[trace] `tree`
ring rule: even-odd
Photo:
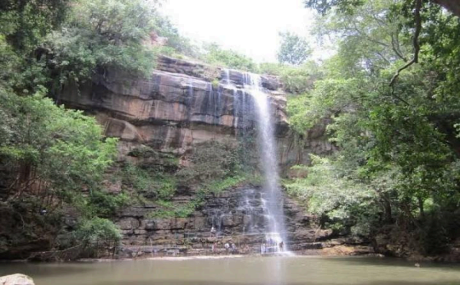
[[[311,53],[309,46],[306,40],[297,35],[290,32],[280,32],[281,41],[281,45],[277,55],[279,63],[285,63],[295,65],[299,65],[303,63],[307,60]]]
[[[333,7],[337,7],[343,11],[353,11],[353,8],[365,2],[365,0],[305,0],[304,2],[306,7],[312,8],[318,11],[319,13],[324,14]],[[457,16],[460,16],[460,3],[455,0],[431,0],[431,2],[435,3],[445,8]],[[403,2],[408,0],[402,0],[401,2]]]
[[[62,106],[57,106],[49,99],[43,96],[44,91],[31,96],[22,97],[11,93],[8,89],[0,88],[0,95],[1,100],[0,113],[4,119],[0,135],[4,138],[0,143],[0,157],[4,168],[11,174],[8,189],[9,199],[17,199],[24,196],[33,196],[40,200],[43,207],[56,207],[54,198],[63,200],[73,192],[80,192],[85,189],[91,190],[97,187],[105,170],[109,166],[116,151],[116,139],[103,139],[101,128],[93,118],[85,116],[79,111],[67,110]]]
[[[443,250],[443,246],[430,246],[435,229],[445,228],[440,234],[444,243],[456,237],[458,232],[455,228],[445,226],[455,222],[449,213],[458,210],[460,187],[458,176],[460,162],[458,132],[455,126],[460,120],[458,108],[460,101],[457,95],[460,90],[456,68],[459,58],[457,50],[460,45],[458,34],[458,20],[435,5],[427,4],[418,11],[424,20],[423,29],[418,41],[420,51],[420,65],[407,64],[414,61],[414,31],[413,22],[417,15],[400,13],[404,1],[369,0],[345,9],[330,9],[317,24],[319,35],[333,37],[337,43],[337,53],[322,66],[323,77],[316,81],[313,88],[304,94],[289,100],[288,105],[294,129],[303,134],[325,118],[330,122],[327,127],[329,138],[338,146],[339,151],[327,160],[328,171],[316,172],[320,165],[313,165],[306,180],[295,181],[292,189],[316,200],[322,197],[312,190],[318,188],[326,194],[333,191],[329,181],[344,180],[360,186],[355,193],[348,192],[366,205],[376,205],[368,210],[354,213],[359,216],[380,217],[371,224],[368,232],[378,233],[384,225],[389,224],[400,233],[408,234],[412,238],[411,245],[418,245],[414,250],[431,254]],[[325,206],[330,202],[337,202],[323,212],[331,218],[335,209],[343,209],[350,213],[357,201],[343,197],[338,201],[326,197]],[[405,67],[404,72],[400,73],[396,84],[388,84],[401,67]],[[372,193],[366,201],[360,196]],[[310,199],[305,201],[312,207]]]
[[[44,36],[60,25],[64,20],[67,15],[70,0],[5,0],[0,2],[0,33],[6,36],[9,43],[15,48],[23,52],[31,52]]]
[[[41,51],[39,57],[45,60],[51,78],[54,78],[50,91],[59,92],[63,84],[76,83],[90,79],[98,72],[102,74],[109,69],[119,69],[142,76],[148,76],[155,65],[156,54],[152,46],[146,44],[156,27],[155,24],[156,10],[154,5],[142,0],[131,1],[123,0],[99,0],[95,1],[79,0],[72,8],[69,16],[63,25],[62,29],[53,32],[48,35],[39,50]]]

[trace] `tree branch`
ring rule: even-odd
[[[414,55],[412,59],[403,66],[397,70],[396,74],[393,76],[391,80],[389,85],[393,88],[396,81],[402,71],[410,66],[415,63],[418,63],[418,57],[420,49],[420,45],[418,41],[422,26],[422,22],[420,12],[422,5],[422,0],[416,0],[416,5],[414,14],[415,18],[415,31],[413,39]],[[394,92],[392,92],[393,94],[394,96]]]
[[[402,55],[404,54],[400,53],[397,41],[393,35],[392,33],[390,36],[391,37],[391,41],[392,49],[397,56],[404,61],[407,62],[407,59]]]

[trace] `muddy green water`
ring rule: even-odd
[[[414,263],[391,259],[365,258],[333,258],[311,257],[245,257],[243,258],[204,259],[176,260],[144,260],[86,263],[42,264],[0,264],[0,276],[18,272],[27,274],[34,278],[36,285],[152,285],[160,284],[165,285],[231,285],[238,284],[257,285],[262,284],[266,285],[337,284],[380,285],[394,284],[398,285],[421,284],[460,284],[460,265],[422,263],[420,268],[415,267]]]

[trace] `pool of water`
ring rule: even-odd
[[[420,284],[425,285],[460,284],[460,265],[422,263],[420,268],[415,267],[413,262],[384,258],[361,258],[287,257],[273,257],[254,257],[207,259],[178,259],[122,261],[87,263],[38,264],[20,263],[0,264],[0,276],[15,273],[23,273],[32,277],[37,285],[154,285],[158,284],[167,285],[234,285],[238,284],[253,285],[283,285],[322,284],[386,285],[391,284],[399,285]]]

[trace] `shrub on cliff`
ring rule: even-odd
[[[124,165],[122,175],[123,185],[129,189],[133,190],[136,195],[140,198],[141,202],[144,198],[152,200],[168,200],[172,198],[176,190],[177,183],[175,177],[168,173],[159,170],[155,168],[153,169],[145,168],[132,164],[128,164]]]

